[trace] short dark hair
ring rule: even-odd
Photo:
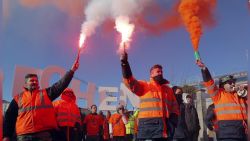
[[[92,105],[91,106],[91,110],[92,108],[93,107],[95,107],[93,106],[98,107],[94,104]]]
[[[159,64],[155,64],[155,65],[151,67],[150,72],[154,69],[157,68],[162,69],[163,67]]]
[[[31,74],[26,74],[25,77],[25,82],[27,82],[27,79],[33,77],[37,77],[38,78],[37,74],[33,74],[29,73]]]
[[[179,89],[182,91],[183,91],[181,87],[179,86],[173,86],[172,89],[175,94],[175,92],[178,88]]]

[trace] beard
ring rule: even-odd
[[[26,88],[31,91],[38,90],[39,88],[40,87],[36,84],[28,86]]]
[[[167,83],[167,80],[163,78],[163,75],[156,75],[158,76],[154,76],[153,79],[155,81],[159,84],[161,85]]]

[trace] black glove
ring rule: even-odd
[[[128,54],[126,52],[122,52],[124,53],[121,53],[120,59],[122,63],[126,64],[127,62],[128,64]]]
[[[125,52],[123,53],[122,53],[120,57],[122,69],[122,73],[124,78],[128,78],[132,76],[132,72],[130,66],[128,62],[128,56],[126,52]]]

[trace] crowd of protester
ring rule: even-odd
[[[74,91],[68,87],[73,76],[79,65],[79,56],[70,70],[57,82],[50,87],[40,90],[38,78],[37,74],[27,74],[25,77],[25,82],[23,91],[14,97],[5,113],[3,127],[3,141],[78,141],[141,141],[145,140],[158,141],[198,141],[200,129],[200,122],[196,108],[194,105],[194,100],[191,94],[184,93],[182,88],[178,86],[170,87],[169,82],[163,76],[163,67],[158,64],[152,66],[150,70],[150,81],[137,80],[134,76],[130,67],[127,54],[124,53],[120,55],[123,81],[127,88],[140,98],[140,103],[137,109],[133,111],[129,111],[122,105],[117,105],[116,112],[104,111],[98,111],[97,105],[93,105],[89,108],[92,113],[82,116],[76,102],[76,97]],[[219,82],[219,86],[216,85],[208,69],[202,61],[198,60],[197,65],[201,69],[204,85],[214,104],[209,106],[205,120],[208,129],[215,131],[217,140],[222,141],[247,141],[247,89],[243,86],[235,86],[236,80],[232,75],[227,75],[220,78]],[[60,100],[55,100],[60,96]]]

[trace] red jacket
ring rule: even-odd
[[[103,124],[103,120],[102,120],[100,115],[96,114],[89,114],[85,117],[83,125],[84,123],[86,126],[87,135],[99,135],[100,132]]]

